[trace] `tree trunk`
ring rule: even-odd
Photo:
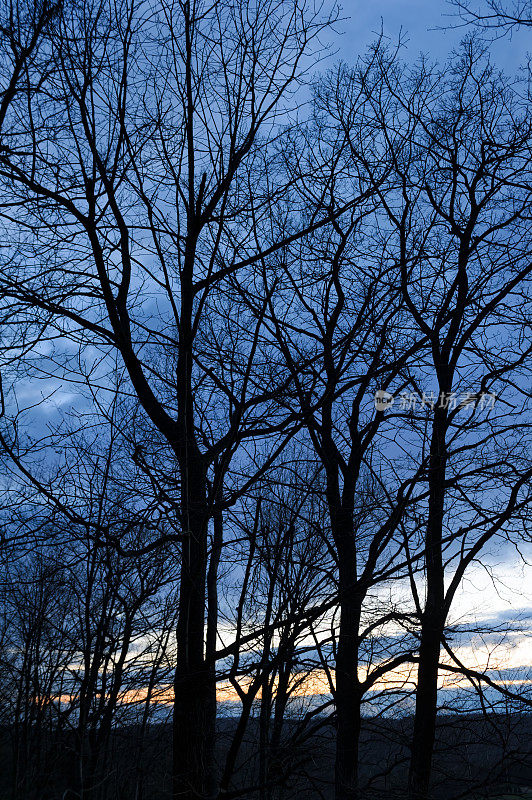
[[[269,781],[270,751],[269,733],[272,704],[272,694],[269,674],[266,670],[262,684],[262,689],[259,719],[259,800],[269,800],[271,795]]]
[[[358,757],[361,722],[360,717],[361,694],[358,679],[358,634],[360,611],[352,601],[346,601],[341,604],[339,638],[336,661],[336,699],[337,729],[335,771],[335,800],[356,800],[358,796]]]
[[[177,654],[174,686],[173,783],[173,796],[175,800],[210,800],[213,796],[214,766],[215,712],[212,702],[212,673],[204,654],[207,548],[207,510],[206,506],[207,488],[203,465],[187,447],[189,460],[186,469],[182,469],[182,523],[184,538],[182,552],[179,612],[176,634],[177,638]]]
[[[356,549],[351,525],[338,540],[340,613],[339,635],[336,658],[336,695],[335,699],[337,720],[336,755],[335,762],[335,800],[358,800],[358,758],[361,721],[360,717],[361,695],[358,673],[358,643],[361,608],[359,596],[356,590]]]
[[[441,632],[437,617],[427,606],[422,624],[416,697],[416,702],[409,781],[410,795],[413,800],[424,800],[429,796],[429,791],[437,712],[437,693]]]
[[[442,553],[442,534],[445,492],[447,410],[437,407],[435,414],[431,445],[429,471],[429,504],[426,539],[426,602],[422,618],[413,738],[409,778],[409,793],[412,800],[424,800],[428,797],[435,737],[440,646],[445,621],[444,598],[444,573]]]

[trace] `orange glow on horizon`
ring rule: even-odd
[[[292,698],[330,697],[330,679],[334,684],[335,678],[334,670],[330,672],[330,678],[323,669],[317,669],[310,674],[294,673],[288,689]],[[407,663],[390,671],[376,681],[368,690],[369,694],[396,689],[415,688],[417,666]],[[444,689],[466,687],[472,685],[465,675],[440,669],[439,688]],[[174,698],[173,684],[165,684],[150,692],[150,702],[154,705],[171,706]],[[217,702],[239,704],[240,700],[239,693],[229,680],[217,683]],[[144,703],[148,700],[148,688],[142,688],[125,690],[119,697],[119,703],[125,705]],[[524,678],[517,678],[505,680],[492,678],[494,683],[503,686],[519,686],[532,685],[532,679]],[[252,679],[246,677],[239,680],[238,685],[242,693],[246,694],[251,689]],[[74,697],[64,694],[53,698],[66,706],[73,701]],[[359,675],[361,681],[367,677],[367,671],[361,669]],[[261,691],[257,690],[256,699],[260,699]],[[274,682],[274,694],[277,686]]]

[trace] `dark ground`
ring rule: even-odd
[[[532,798],[532,715],[489,716],[481,717],[466,714],[439,718],[438,745],[435,759],[433,797],[438,800],[515,797]],[[94,797],[103,800],[168,800],[171,744],[171,728],[158,723],[149,728],[142,757],[138,754],[138,728],[130,726],[116,730],[112,742],[112,755],[104,771],[105,777]],[[270,773],[277,783],[267,800],[331,800],[334,755],[334,732],[329,721],[323,718],[321,727],[310,736],[295,743],[296,723],[287,723],[282,747],[277,754],[272,754]],[[361,748],[361,774],[362,796],[371,800],[403,797],[408,760],[408,745],[411,719],[365,719]],[[41,755],[41,765],[27,765],[35,776],[24,790],[16,795],[16,800],[60,800],[77,768],[77,761],[67,734],[61,741],[47,742]],[[251,800],[259,796],[256,791],[258,724],[252,719],[239,761],[238,786],[243,791],[238,797]],[[5,727],[1,731],[0,800],[12,800],[12,732]],[[221,764],[236,723],[231,719],[220,719],[219,724],[220,742],[218,755]]]

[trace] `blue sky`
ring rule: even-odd
[[[450,619],[451,623],[470,623],[473,619],[482,620],[494,616],[501,619],[522,616],[529,619],[527,635],[516,635],[513,640],[501,641],[499,647],[481,646],[475,641],[460,648],[463,659],[475,668],[485,667],[488,662],[510,667],[532,664],[532,595],[530,591],[532,584],[532,545],[524,546],[525,562],[511,546],[498,551],[495,545],[483,557],[483,564],[474,565],[467,575],[459,592]],[[443,62],[471,29],[456,26],[458,21],[448,0],[344,0],[342,4],[342,17],[348,17],[337,24],[335,34],[330,37],[329,42],[339,58],[353,64],[382,30],[392,44],[397,42],[400,34],[404,44],[402,58],[409,62],[414,61],[423,53],[435,61]],[[528,28],[490,42],[490,52],[493,65],[510,75],[517,75],[527,63],[527,54],[532,52],[532,36]],[[483,0],[472,0],[478,7]]]
[[[405,48],[402,55],[407,60],[415,60],[421,52],[438,61],[443,61],[466,33],[465,29],[449,28],[453,24],[452,9],[446,0],[344,0],[342,16],[347,18],[336,24],[337,33],[329,39],[339,58],[352,63],[375,38],[383,27],[384,33],[392,43],[397,41],[401,31]],[[485,563],[491,573],[478,564],[469,572],[457,599],[451,621],[456,622],[477,618],[511,615],[532,605],[530,590],[532,583],[532,571],[512,549],[502,555],[492,552],[485,556]],[[510,74],[516,73],[526,61],[527,50],[532,50],[532,40],[526,30],[492,43],[493,62]],[[529,635],[523,636],[513,648],[510,660],[511,666],[532,663],[532,622]],[[56,408],[76,402],[76,395],[63,382],[63,393],[55,396],[47,406],[40,407],[51,416]],[[478,646],[469,646],[463,655],[474,666],[483,666],[483,660],[490,654]],[[29,402],[33,402],[32,391],[28,386]],[[497,656],[505,666],[504,652]],[[529,554],[532,560],[532,549]]]
[[[342,16],[349,18],[337,25],[342,34],[334,39],[338,44],[338,56],[347,61],[354,61],[380,30],[382,22],[385,35],[389,36],[392,42],[396,42],[401,31],[408,45],[402,56],[413,60],[422,52],[438,60],[444,60],[447,55],[466,33],[466,29],[449,29],[457,21],[451,6],[446,0],[345,0],[342,4]],[[527,51],[532,51],[532,39],[530,29],[521,31],[493,43],[491,48],[495,65],[513,74],[525,63]]]

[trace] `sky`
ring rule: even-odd
[[[414,61],[421,52],[442,63],[467,31],[463,28],[453,28],[452,8],[446,0],[343,0],[342,21],[337,23],[335,34],[329,40],[336,57],[352,64],[382,30],[391,43],[397,42],[400,35],[404,44],[402,56],[406,61]],[[532,664],[532,568],[512,550],[504,553],[490,552],[485,558],[485,566],[494,570],[492,575],[479,565],[474,566],[465,580],[452,614],[452,622],[473,619],[496,619],[502,623],[509,615],[518,614],[530,617],[529,633],[515,642],[507,658],[513,666]],[[525,64],[528,50],[532,51],[530,32],[525,30],[492,43],[491,50],[494,64],[509,74],[516,74],[521,66]],[[482,666],[482,651],[471,643],[468,652],[462,654],[465,660],[473,666]],[[69,403],[75,395],[65,393],[60,399],[56,397],[51,405]],[[525,551],[532,562],[532,547]],[[505,658],[500,654],[502,664]]]
[[[423,52],[436,60],[443,61],[466,33],[466,28],[456,28],[457,19],[451,5],[445,0],[345,0],[342,4],[342,17],[348,17],[337,25],[338,36],[334,36],[334,43],[338,42],[338,56],[348,62],[354,60],[380,31],[382,23],[384,35],[390,37],[390,42],[397,42],[400,32],[406,45],[402,56],[413,61]],[[507,36],[492,44],[493,59],[498,67],[514,74],[526,60],[527,49],[532,51],[532,41],[530,29],[514,33],[511,40]]]
[[[381,30],[391,43],[396,43],[400,35],[405,45],[401,56],[408,61],[414,61],[423,53],[436,61],[443,62],[470,29],[456,27],[457,20],[450,4],[445,0],[343,0],[342,16],[347,18],[337,25],[336,33],[330,40],[338,58],[353,63]],[[502,552],[493,550],[483,556],[483,565],[474,565],[462,585],[451,614],[452,622],[488,619],[504,620],[517,616],[529,619],[524,624],[525,633],[498,648],[497,659],[509,666],[532,665],[532,562],[532,545],[524,550],[525,561],[512,547]],[[490,54],[495,67],[511,75],[517,75],[527,61],[527,53],[532,53],[532,38],[530,30],[524,29],[490,43]],[[463,658],[472,666],[481,663],[488,653],[472,642]]]

